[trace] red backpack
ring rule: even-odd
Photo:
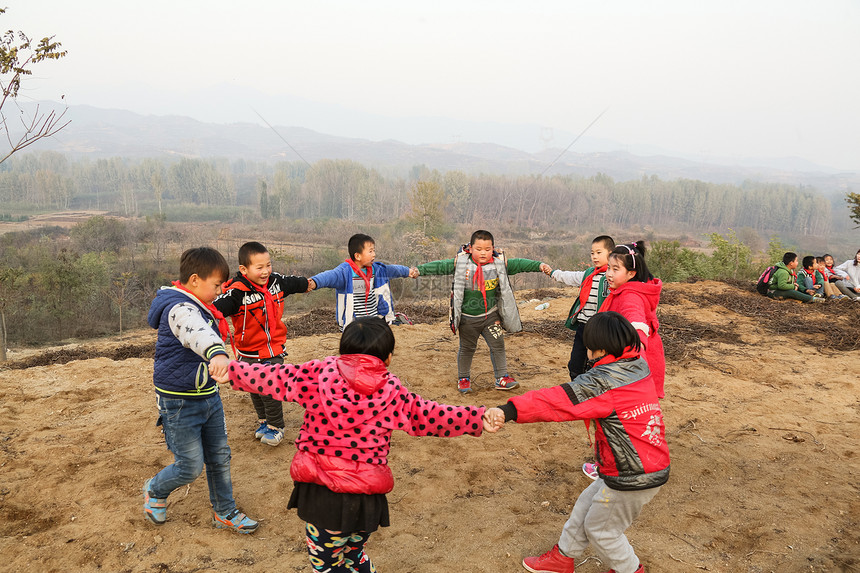
[[[767,295],[770,282],[777,267],[775,266],[768,266],[764,271],[759,278],[756,285],[756,289],[759,293],[763,295]]]

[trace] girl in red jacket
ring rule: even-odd
[[[296,402],[305,409],[304,419],[296,441],[297,451],[289,470],[295,485],[287,508],[297,508],[299,517],[306,522],[307,545],[311,563],[315,571],[355,571],[362,573],[375,571],[363,549],[370,533],[390,524],[386,494],[393,489],[393,475],[387,462],[392,430],[402,430],[413,436],[438,436],[481,435],[483,407],[448,406],[424,399],[408,390],[388,370],[395,344],[394,335],[384,319],[374,317],[357,319],[345,327],[340,343],[340,355],[297,365],[271,365],[230,362],[229,381],[234,388],[269,396],[277,400]]]
[[[495,433],[507,420],[519,423],[582,420],[594,423],[594,442],[599,475],[580,495],[556,545],[543,555],[524,558],[523,567],[533,573],[574,573],[574,560],[591,544],[603,562],[611,566],[610,573],[644,573],[644,569],[624,533],[646,503],[652,499],[669,477],[670,461],[662,415],[648,367],[639,355],[640,341],[631,323],[617,312],[601,312],[592,317],[585,326],[583,334],[590,369],[569,383],[531,391],[511,399],[500,407],[487,409],[485,416],[485,429]]]
[[[610,311],[618,312],[629,320],[638,333],[643,349],[642,353],[650,369],[655,386],[658,398],[664,398],[665,358],[662,340],[658,332],[659,324],[656,314],[662,288],[661,280],[652,276],[645,262],[645,244],[642,240],[629,244],[619,245],[610,253],[606,278],[610,291],[599,312]]]

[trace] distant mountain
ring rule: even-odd
[[[512,175],[538,174],[591,176],[602,172],[618,180],[628,180],[654,175],[664,179],[688,178],[712,182],[738,184],[746,180],[770,181],[814,186],[820,190],[834,192],[860,188],[860,173],[842,173],[797,159],[747,160],[729,166],[717,161],[704,162],[665,155],[638,155],[627,151],[581,152],[569,151],[560,156],[561,149],[548,149],[533,153],[493,143],[464,142],[412,145],[393,140],[376,141],[328,135],[300,127],[276,125],[274,129],[250,122],[226,124],[206,123],[182,116],[141,115],[127,111],[70,105],[65,116],[73,122],[53,138],[41,141],[27,151],[55,150],[70,157],[95,159],[118,156],[132,158],[220,157],[268,162],[305,160],[310,163],[323,159],[349,159],[390,172],[405,173],[414,166],[423,164],[431,169]]]

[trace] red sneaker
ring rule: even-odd
[[[557,543],[550,551],[540,556],[534,557],[526,557],[522,563],[525,569],[534,573],[574,573],[574,559],[563,555],[560,552]]]
[[[458,379],[458,391],[464,394],[471,393],[473,390],[471,384],[470,378],[466,377]]]
[[[638,569],[635,570],[634,573],[644,573],[644,566],[640,564],[638,568]],[[616,573],[614,569],[612,569],[605,573]]]
[[[510,390],[518,387],[519,383],[515,379],[510,376],[504,376],[495,381],[495,389],[500,390]]]

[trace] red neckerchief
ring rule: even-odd
[[[274,333],[275,331],[278,320],[276,310],[276,303],[274,298],[267,287],[268,285],[268,281],[265,287],[258,285],[249,279],[248,281],[257,292],[261,293],[264,297],[264,304],[269,330],[270,333]]]
[[[200,304],[210,311],[216,322],[221,338],[225,340],[229,337],[230,333],[229,328],[223,314],[212,304],[207,304],[203,302],[191,291],[185,287],[177,280],[172,282],[173,286],[189,294]]]
[[[473,291],[476,283],[482,295],[486,311],[488,310],[488,306],[486,292],[486,285],[483,272],[483,267],[485,263],[481,264],[473,259],[470,249],[468,251],[471,261],[476,265],[477,269],[473,275]]]
[[[607,270],[608,265],[604,265],[596,269],[591,274],[584,278],[580,288],[581,288],[579,295],[580,307],[579,306],[581,312],[584,308],[591,290],[594,277],[598,274]],[[595,310],[599,312],[599,308]]]
[[[371,289],[370,284],[373,277],[373,270],[372,266],[368,268],[366,272],[363,272],[362,268],[357,265],[352,259],[346,259],[345,262],[347,262],[353,270],[358,276],[364,280],[365,286],[365,303],[366,303]]]

